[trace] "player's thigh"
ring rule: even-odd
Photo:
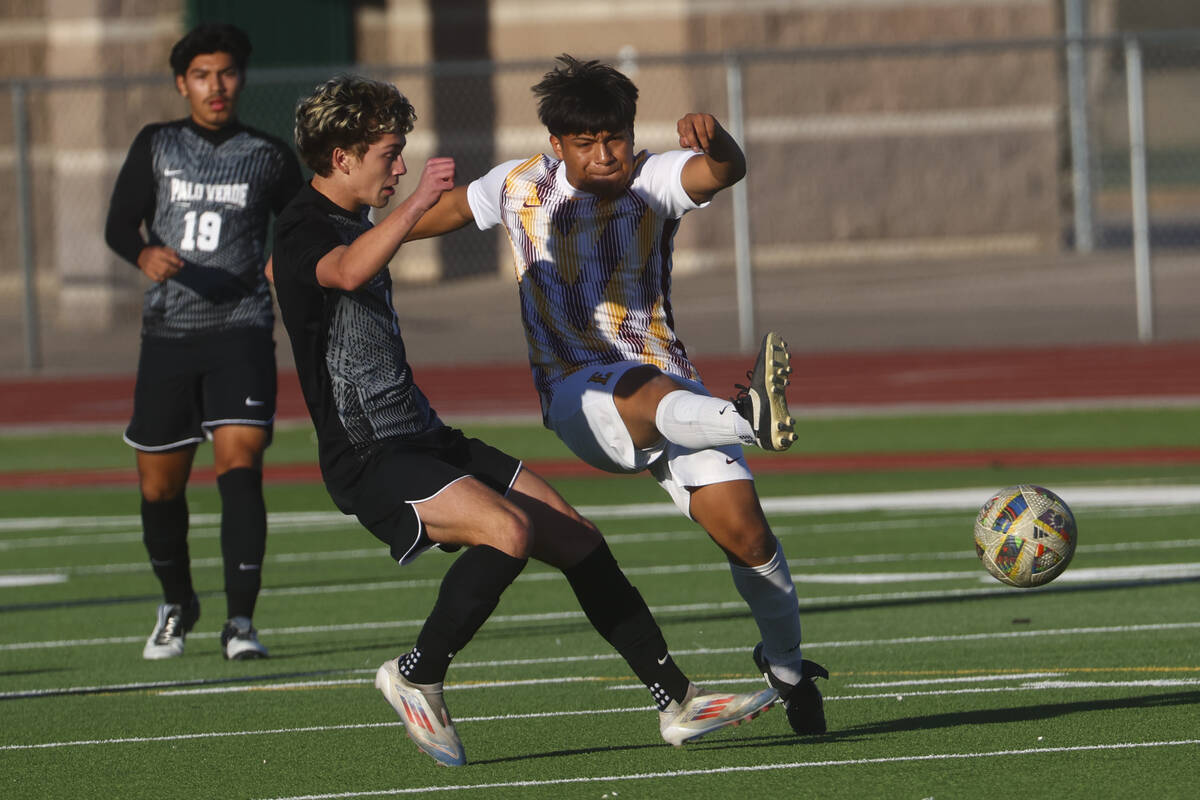
[[[713,540],[734,562],[747,566],[756,566],[767,563],[775,555],[777,544],[764,513],[752,479],[747,478],[707,484],[691,489],[690,506],[692,518],[704,528]]]
[[[248,328],[205,337],[197,342],[204,368],[202,387],[202,424],[208,432],[227,425],[243,425],[263,428],[268,431],[268,441],[276,410],[277,379],[274,346],[270,331]]]
[[[202,426],[201,389],[203,370],[197,363],[193,346],[186,340],[145,337],[141,341],[131,420],[124,434],[125,441],[141,453],[166,453],[194,446],[205,439]]]
[[[453,550],[464,544],[486,543],[488,536],[510,549],[518,549],[512,542],[514,520],[527,526],[519,509],[502,499],[516,479],[521,462],[479,440],[467,438],[455,429],[443,428],[409,440],[381,444],[368,458],[357,480],[337,492],[344,500],[344,509],[353,512],[370,532],[390,547],[393,557],[404,565],[431,547]],[[438,501],[439,496],[448,491],[453,504]]]
[[[581,369],[569,376],[555,388],[554,397],[547,414],[548,425],[571,451],[589,465],[608,472],[627,473],[640,471],[656,460],[662,452],[662,447],[637,448],[617,407],[613,391],[626,371],[646,366],[639,362],[621,362],[616,364]]]

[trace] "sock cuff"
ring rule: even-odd
[[[767,578],[782,569],[787,570],[787,564],[782,548],[782,544],[777,541],[776,551],[770,560],[761,565],[755,566],[746,566],[730,563],[731,570],[736,574],[755,575]]]
[[[261,470],[249,467],[239,467],[227,471],[217,476],[216,480],[219,492],[223,493],[231,491],[261,491],[263,482]]]

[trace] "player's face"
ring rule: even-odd
[[[242,76],[232,56],[227,53],[198,54],[191,62],[185,74],[176,78],[177,87],[181,95],[189,102],[192,118],[199,126],[212,130],[217,130],[227,125],[235,119],[237,98],[242,87]]]
[[[596,132],[569,134],[559,137],[551,135],[550,141],[556,156],[564,162],[567,178],[573,187],[609,199],[616,197],[625,191],[631,181],[633,166],[633,136],[632,129],[618,132]]]
[[[402,134],[386,134],[368,147],[362,158],[353,163],[350,173],[355,195],[360,203],[378,208],[386,205],[395,194],[399,177],[406,173],[406,167],[402,154],[406,141]]]

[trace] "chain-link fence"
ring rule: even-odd
[[[636,144],[654,151],[676,146],[675,120],[687,111],[712,111],[743,142],[751,168],[747,180],[682,225],[676,241],[676,284],[693,276],[725,275],[714,301],[727,306],[764,276],[796,273],[860,277],[853,264],[888,264],[893,279],[935,263],[1027,262],[1044,272],[1078,263],[1078,252],[1129,261],[1128,305],[1154,309],[1146,287],[1132,278],[1135,261],[1200,244],[1200,32],[1121,37],[982,42],[645,57],[623,52],[613,59],[640,87]],[[0,196],[0,328],[8,344],[0,354],[0,371],[71,368],[65,341],[102,341],[104,331],[136,325],[142,277],[107,250],[102,233],[111,187],[129,144],[141,125],[187,113],[168,75],[133,79],[0,81],[0,177],[11,190]],[[420,116],[405,153],[413,178],[429,155],[456,156],[462,182],[495,164],[547,150],[547,133],[538,125],[530,89],[549,63],[478,63],[369,71],[402,87]],[[412,285],[444,285],[505,274],[512,267],[503,234],[468,229],[440,240],[415,243],[391,266],[397,279]],[[332,71],[252,71],[238,111],[244,121],[289,140],[294,101]],[[832,348],[862,344],[849,338],[825,342]],[[748,295],[738,306],[743,317],[755,311]],[[930,334],[935,341],[956,335],[949,330]],[[1139,319],[1138,336],[1154,335]]]

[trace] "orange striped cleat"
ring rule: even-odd
[[[444,766],[461,766],[466,764],[465,753],[443,699],[443,684],[417,684],[409,682],[398,670],[398,659],[385,662],[377,671],[374,683],[405,724],[407,734],[420,749]]]
[[[754,718],[771,707],[778,700],[778,693],[773,687],[753,693],[735,694],[704,691],[695,684],[691,684],[682,703],[673,701],[665,710],[660,712],[660,728],[663,739],[670,744],[678,746],[725,727],[739,725]]]

